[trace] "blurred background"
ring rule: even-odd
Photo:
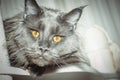
[[[67,12],[77,7],[84,6],[84,5],[88,5],[84,10],[81,18],[79,22],[79,23],[84,25],[88,27],[88,28],[94,26],[92,25],[97,25],[103,28],[107,33],[110,37],[113,42],[115,42],[119,47],[120,45],[120,0],[36,0],[40,6],[44,6],[49,8],[58,9],[62,11]],[[99,51],[99,50],[89,53],[94,53],[96,54],[92,54],[88,55],[90,59],[91,64],[97,69],[102,72],[114,72],[116,71],[114,67],[114,62],[112,58],[114,57],[112,53],[111,55],[111,50],[110,52],[108,48],[107,50],[103,50]],[[9,18],[20,12],[24,10],[24,0],[0,0],[0,8],[3,21],[4,20],[7,18]],[[93,43],[90,44],[94,44],[94,41],[98,38],[99,39],[97,35],[96,36],[92,36],[94,37],[93,42]],[[95,47],[99,46],[101,43],[99,45],[99,40],[98,43]],[[120,53],[116,55],[120,55]],[[104,41],[103,42],[104,44]]]

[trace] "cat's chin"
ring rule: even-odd
[[[49,62],[41,57],[37,57],[39,58],[34,58],[29,61],[31,62],[29,63],[34,64],[40,67],[43,67],[51,63],[49,63]]]
[[[40,67],[43,67],[49,64],[50,62],[46,59],[42,57],[44,56],[41,56],[38,54],[34,55],[27,55],[27,57],[26,57],[30,65],[31,64],[36,65]]]

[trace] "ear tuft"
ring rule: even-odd
[[[84,8],[88,6],[89,5],[86,5],[78,7],[83,10]]]
[[[73,9],[73,10],[63,16],[63,18],[65,21],[74,25],[77,24],[77,23],[81,16],[83,8],[87,7],[85,6],[81,6],[81,7]]]

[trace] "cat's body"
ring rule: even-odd
[[[83,43],[82,42],[78,36],[76,35],[75,30],[76,25],[80,17],[82,12],[82,8],[77,8],[68,13],[64,13],[58,10],[55,10],[43,7],[39,7],[35,1],[33,0],[26,0],[25,5],[25,12],[23,13],[21,13],[14,17],[6,20],[4,23],[6,35],[7,42],[9,55],[10,59],[11,65],[14,66],[22,68],[27,69],[32,73],[36,75],[40,75],[47,72],[54,72],[61,68],[62,67],[70,65],[74,66],[72,65],[78,66],[85,70],[86,71],[95,72],[89,66],[89,64],[87,59],[88,58],[83,55],[81,47],[79,44]],[[88,67],[84,67],[84,65],[86,66]]]

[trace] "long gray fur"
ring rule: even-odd
[[[58,10],[51,9],[43,7],[39,7],[35,1],[36,0],[26,0],[25,3],[25,11],[11,18],[4,21],[5,30],[7,42],[8,49],[11,65],[17,67],[24,68],[22,69],[27,69],[32,73],[36,75],[40,75],[45,72],[46,68],[48,70],[51,66],[53,71],[57,68],[61,67],[62,66],[74,63],[83,63],[87,65],[89,64],[86,57],[82,53],[82,49],[80,45],[78,45],[82,43],[82,40],[79,40],[79,39],[75,32],[75,27],[82,13],[82,8],[77,8],[67,13],[62,12]],[[54,35],[59,35],[63,36],[62,41],[59,43],[54,43],[52,40],[53,36],[56,36]],[[31,32],[32,29],[40,32],[40,37],[36,39],[32,37]],[[47,49],[47,51],[43,53],[41,52],[40,48],[45,49]]]

